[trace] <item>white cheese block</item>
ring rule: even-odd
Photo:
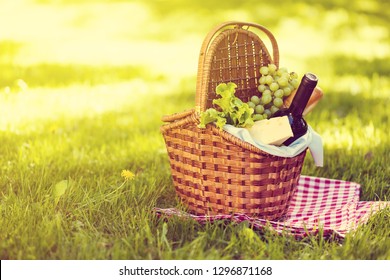
[[[278,117],[256,121],[252,127],[248,129],[249,132],[253,139],[262,143],[280,146],[284,141],[293,136],[293,134],[287,115],[282,117]]]

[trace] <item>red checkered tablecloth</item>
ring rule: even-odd
[[[370,216],[380,210],[390,206],[390,201],[359,201],[360,191],[360,185],[356,183],[352,182],[307,176],[301,175],[298,185],[290,203],[287,213],[283,219],[276,221],[272,221],[256,218],[252,218],[243,214],[221,215],[194,215],[172,208],[165,209],[155,208],[154,210],[158,216],[177,216],[191,218],[201,223],[211,222],[219,220],[230,220],[236,222],[248,221],[256,230],[260,230],[266,226],[269,226],[279,233],[284,232],[299,237],[316,234],[321,230],[326,237],[335,236],[340,238],[344,238],[345,234],[355,229],[361,224],[367,222]]]

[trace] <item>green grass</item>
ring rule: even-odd
[[[183,111],[194,106],[196,62],[202,38],[216,23],[231,18],[258,22],[270,28],[280,42],[281,64],[300,73],[312,71],[318,74],[326,96],[306,119],[323,136],[325,164],[322,168],[316,167],[308,153],[302,174],[353,181],[362,184],[361,200],[390,200],[390,136],[388,132],[390,125],[390,86],[388,60],[389,31],[386,20],[389,9],[378,9],[389,4],[385,1],[358,1],[345,11],[347,1],[330,1],[309,6],[310,2],[285,0],[283,10],[259,1],[247,1],[239,10],[231,0],[219,6],[211,0],[206,8],[200,8],[197,3],[182,5],[177,1],[161,6],[159,0],[146,3],[119,1],[113,3],[85,1],[82,5],[74,1],[34,1],[19,7],[20,14],[28,17],[30,13],[57,12],[58,18],[53,24],[58,32],[65,34],[65,39],[49,44],[47,38],[56,35],[52,29],[45,34],[35,29],[19,29],[12,17],[0,13],[0,19],[10,21],[14,32],[3,31],[0,41],[0,144],[0,259],[390,259],[390,210],[382,211],[341,242],[323,239],[322,235],[296,240],[292,236],[278,235],[267,229],[263,233],[254,232],[248,224],[217,223],[201,225],[193,221],[173,217],[167,221],[158,219],[152,211],[154,207],[181,207],[174,192],[166,149],[160,130],[162,115]],[[117,13],[118,26],[103,31],[106,37],[83,37],[113,19],[104,10]],[[306,36],[320,39],[321,46],[307,40],[302,48],[291,32],[295,28],[304,28]],[[109,41],[115,46],[134,47],[128,53],[148,45],[145,53],[127,55],[121,47],[118,52],[99,49]],[[119,11],[127,8],[126,4],[145,12],[134,15],[139,21],[124,25],[125,19]],[[135,180],[125,181],[120,174],[125,168],[135,173]],[[148,51],[163,47],[165,56],[160,59]],[[54,52],[57,48],[65,52],[66,62]],[[80,48],[80,53],[69,51],[74,49],[73,42]],[[28,37],[30,33],[41,35],[36,38]],[[88,53],[89,48],[95,44],[94,52]],[[111,56],[116,63],[106,63]],[[346,36],[338,37],[337,30]],[[176,25],[179,18],[183,25]]]

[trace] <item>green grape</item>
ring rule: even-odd
[[[293,78],[290,83],[294,88],[295,89],[297,89],[299,85],[299,83],[298,79]]]
[[[288,85],[289,89],[290,87],[291,93],[296,89],[290,84]]]
[[[268,69],[270,74],[274,74],[276,72],[277,68],[278,67],[274,64],[268,64]]]
[[[265,94],[264,93],[261,99],[262,103],[263,104],[265,105],[268,104],[272,101],[272,99],[271,95]]]
[[[255,113],[260,114],[262,114],[263,113],[265,109],[264,110],[264,106],[259,104],[259,106],[258,104],[255,108]]]
[[[278,90],[274,92],[274,96],[278,98],[282,98],[284,96],[284,92],[283,89],[278,89]]]
[[[259,92],[263,92],[267,89],[269,88],[265,85],[264,84],[260,84],[258,87]]]
[[[281,78],[284,78],[288,80],[289,82],[290,78],[290,75],[286,72],[287,73],[283,73],[281,76]]]
[[[260,98],[257,96],[255,95],[251,97],[250,101],[256,105],[258,105],[260,102]]]
[[[263,115],[263,119],[267,119],[268,117],[269,116],[265,113],[263,113],[262,117]]]
[[[266,84],[270,85],[271,84],[272,84],[274,80],[272,76],[271,75],[267,75],[266,78]]]
[[[288,73],[287,69],[285,68],[279,68],[276,72],[276,73],[278,76],[282,76],[283,73]]]
[[[298,79],[298,74],[295,72],[291,72],[290,74],[290,78],[293,79]]]
[[[266,66],[262,66],[260,69],[260,73],[263,75],[268,75],[269,71],[268,67]]]
[[[271,106],[270,109],[272,115],[276,113],[278,110],[279,112],[279,108],[276,106]]]
[[[247,102],[247,103],[249,107],[255,109],[256,105],[256,104],[251,101]]]
[[[259,82],[260,84],[265,85],[266,83],[266,76],[262,76],[261,78],[260,76]]]
[[[291,93],[292,92],[290,87],[286,86],[288,87],[284,87],[283,89],[284,93],[284,96],[289,96]]]
[[[273,103],[275,107],[279,108],[283,106],[283,99],[281,98],[276,97],[275,99],[274,97]]]
[[[258,121],[264,119],[264,116],[261,114],[254,114],[252,118],[253,118],[254,121]]]
[[[278,83],[280,87],[286,87],[288,84],[288,79],[284,77],[280,77],[277,81],[277,83]]]
[[[275,92],[276,91],[279,89],[279,84],[276,82],[272,82],[274,83],[271,83],[269,87],[271,91]]]
[[[271,97],[272,93],[270,89],[266,89],[263,93],[263,95],[270,95]]]
[[[267,118],[271,117],[272,113],[270,109],[266,109],[264,112],[264,114],[268,115],[267,116]]]

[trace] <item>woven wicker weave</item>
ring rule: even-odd
[[[265,28],[256,24],[236,22],[227,22],[218,26],[207,35],[201,48],[199,59],[195,105],[194,109],[168,116],[164,116],[162,120],[168,123],[161,127],[169,157],[173,181],[178,195],[191,212],[196,214],[241,213],[273,220],[282,217],[286,210],[299,178],[306,151],[293,158],[284,158],[271,155],[239,139],[224,131],[219,130],[214,124],[207,125],[206,129],[197,128],[200,113],[213,106],[212,100],[216,98],[215,89],[220,82],[233,82],[237,83],[236,96],[247,102],[251,96],[258,93],[259,68],[270,63],[279,64],[279,53],[277,43],[273,35]],[[262,34],[266,34],[272,45],[272,58],[261,38],[249,28],[253,29]]]

